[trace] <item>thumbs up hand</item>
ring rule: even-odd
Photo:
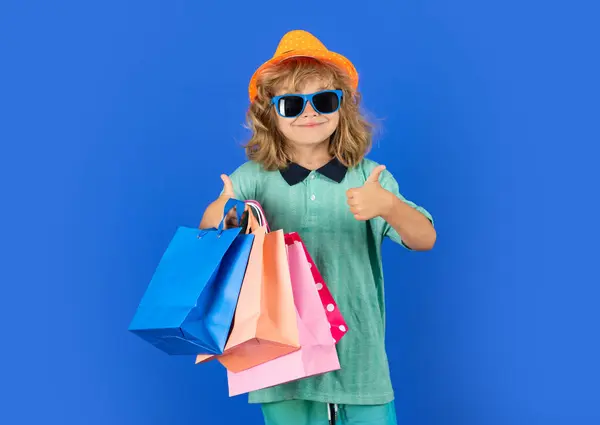
[[[226,202],[231,198],[235,197],[234,187],[232,182],[228,175],[224,174],[220,176],[223,183],[223,191],[220,197]],[[235,208],[226,213],[224,225],[224,229],[234,228],[239,226],[240,224],[237,219],[237,214]]]
[[[208,229],[217,228],[223,219],[223,215],[224,209],[228,200],[235,197],[235,193],[233,184],[229,176],[225,174],[220,175],[223,185],[223,190],[220,196],[208,206],[203,215],[199,228],[202,229]],[[224,228],[227,229],[235,227],[239,227],[242,224],[238,222],[235,208],[226,212],[224,224]],[[245,207],[246,211],[249,207]]]
[[[230,178],[226,174],[222,174],[220,177],[223,182],[224,186],[223,188],[223,192],[221,196],[225,196],[228,198],[233,198],[234,196],[234,191],[233,184]]]
[[[349,189],[347,192],[347,202],[355,218],[360,221],[365,221],[385,214],[393,205],[393,194],[382,187],[379,181],[380,174],[387,168],[383,165],[379,165],[373,170],[363,186],[358,188]]]

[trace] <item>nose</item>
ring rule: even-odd
[[[318,114],[314,109],[312,106],[311,101],[307,102],[303,113],[303,117],[316,117]]]

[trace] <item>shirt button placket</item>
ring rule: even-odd
[[[314,187],[315,171],[313,171],[310,173],[309,180],[309,187],[311,195],[310,196],[310,200],[315,202],[316,196],[314,192]]]
[[[317,215],[316,206],[315,202],[317,198],[317,194],[315,192],[315,171],[312,171],[307,180],[308,194],[308,209],[309,213],[307,218],[309,222],[309,226],[313,226],[317,221]]]

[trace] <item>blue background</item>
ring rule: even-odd
[[[579,2],[483,1],[310,2],[100,1],[5,1],[0,2],[0,178],[2,194],[2,307],[1,424],[164,424],[261,423],[260,412],[242,397],[228,399],[224,372],[218,364],[195,366],[190,359],[168,357],[125,330],[158,261],[177,225],[197,226],[204,208],[222,189],[218,174],[231,171],[245,159],[240,145],[248,136],[243,126],[249,76],[273,51],[285,31],[300,28],[313,32],[330,48],[348,56],[360,71],[364,105],[381,126],[371,157],[386,164],[399,180],[403,194],[433,212],[438,230],[438,244],[431,253],[410,253],[391,243],[385,245],[390,358],[397,397],[398,423],[408,425],[592,425],[600,423],[600,326],[597,225],[599,115],[597,9]]]

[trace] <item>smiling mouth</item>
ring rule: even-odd
[[[323,123],[311,123],[307,124],[303,124],[298,126],[301,127],[309,127],[307,128],[315,127],[325,124]]]

